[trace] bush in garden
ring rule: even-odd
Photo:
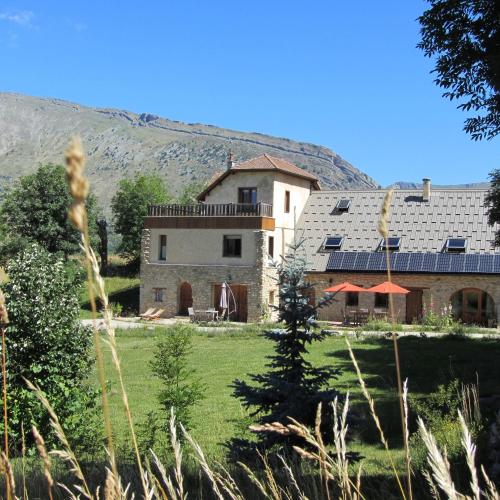
[[[2,285],[5,296],[10,323],[7,328],[7,372],[10,444],[14,451],[21,449],[21,425],[25,428],[27,444],[32,445],[31,426],[35,424],[50,446],[53,441],[53,435],[46,412],[31,390],[27,388],[24,378],[39,386],[55,410],[68,436],[77,449],[88,452],[99,445],[95,408],[96,392],[87,382],[94,362],[91,355],[92,337],[90,331],[79,323],[78,287],[79,277],[74,273],[67,273],[64,262],[36,244],[30,244],[26,249],[11,260],[7,268],[9,281]]]

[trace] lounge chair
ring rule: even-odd
[[[155,308],[149,308],[143,313],[138,316],[143,319],[149,319],[147,318],[155,312]]]
[[[166,309],[159,309],[153,314],[149,315],[146,319],[149,321],[159,319],[161,315],[162,315],[165,310]]]

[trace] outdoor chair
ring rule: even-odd
[[[190,322],[196,322],[196,315],[193,307],[188,307],[188,313]]]
[[[166,310],[162,309],[158,309],[154,314],[149,315],[146,319],[149,321],[155,320],[160,318],[162,313]]]
[[[214,308],[208,308],[207,312],[212,315],[211,320],[214,321],[218,321],[219,319],[218,315],[218,311]]]
[[[149,308],[143,313],[139,315],[140,318],[145,319],[146,319],[155,312],[155,308]]]

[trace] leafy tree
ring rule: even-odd
[[[159,395],[159,401],[165,412],[166,429],[168,430],[172,407],[177,419],[185,428],[189,428],[191,407],[203,398],[204,387],[194,375],[195,371],[188,367],[188,356],[192,348],[192,339],[194,330],[190,325],[178,324],[170,329],[164,339],[157,344],[151,364],[153,374],[163,382],[162,390]]]
[[[488,207],[488,221],[490,225],[494,225],[496,223],[500,224],[500,169],[494,169],[490,174],[491,186],[485,199],[486,204]],[[500,229],[496,232],[495,245],[500,246]]]
[[[148,215],[148,204],[167,203],[171,198],[163,180],[158,176],[153,174],[149,175],[141,175],[137,174],[134,178],[121,180],[119,184],[119,188],[112,200],[111,204],[114,220],[115,232],[121,235],[122,239],[119,248],[119,252],[125,257],[134,261],[138,261],[140,257],[141,238],[144,220],[144,217]]]
[[[338,377],[340,371],[330,366],[315,367],[306,358],[308,345],[325,339],[329,333],[315,330],[314,318],[318,309],[330,303],[333,299],[330,295],[320,299],[316,305],[311,304],[308,293],[312,286],[304,277],[306,261],[298,255],[302,243],[290,246],[290,252],[277,267],[280,299],[278,309],[280,321],[285,322],[286,328],[265,331],[263,336],[274,343],[275,355],[269,356],[270,362],[266,365],[269,369],[266,373],[249,375],[255,386],[240,380],[233,381],[234,396],[241,400],[246,408],[252,408],[252,416],[259,415],[259,424],[279,422],[285,425],[290,423],[289,416],[308,426],[314,425],[318,404],[323,403],[322,422],[326,437],[331,434],[332,414],[330,404],[339,393],[329,385],[331,380]],[[293,442],[297,439],[274,434],[260,434],[260,445],[267,448],[276,443]]]
[[[32,244],[13,259],[7,265],[9,281],[2,285],[10,322],[7,329],[7,358],[9,422],[11,443],[14,450],[19,451],[21,447],[21,424],[24,424],[28,444],[32,444],[29,429],[35,424],[46,440],[53,445],[55,441],[47,413],[35,396],[26,386],[24,379],[38,385],[53,406],[64,428],[74,445],[82,451],[92,451],[98,444],[95,439],[97,417],[94,411],[97,393],[87,382],[93,366],[93,359],[90,351],[92,339],[89,329],[82,326],[79,321],[78,287],[74,276],[67,275],[65,263],[36,244]]]
[[[207,185],[207,181],[193,181],[185,186],[179,197],[177,198],[176,202],[183,205],[195,204],[198,203],[197,196],[204,190]]]
[[[480,114],[466,119],[464,129],[474,140],[491,139],[500,132],[500,3],[496,0],[428,0],[431,6],[420,18],[422,40],[418,45],[428,57],[437,56],[436,65],[434,71],[437,75],[434,83],[447,90],[443,95],[451,100],[460,99],[464,101],[457,107],[467,112],[471,110]]]
[[[68,210],[72,202],[65,178],[65,168],[57,165],[46,165],[41,167],[33,174],[20,178],[14,186],[6,193],[0,212],[0,223],[7,229],[12,245],[8,251],[4,247],[4,252],[12,254],[24,247],[22,240],[36,242],[50,252],[61,252],[67,255],[79,250],[80,237],[79,232],[68,222]],[[96,200],[94,196],[89,196],[87,206],[91,235],[96,234],[95,219]]]

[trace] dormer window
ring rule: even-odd
[[[339,236],[327,236],[325,240],[324,245],[324,249],[327,250],[340,250],[343,241],[343,237]]]
[[[335,207],[337,211],[342,212],[347,212],[349,209],[351,200],[349,199],[340,199]]]
[[[387,249],[390,251],[399,251],[400,247],[401,238],[399,237],[390,237],[386,239],[382,239],[379,246],[379,250],[384,251]]]
[[[451,238],[447,240],[445,248],[447,252],[461,253],[466,251],[466,239],[462,238]]]

